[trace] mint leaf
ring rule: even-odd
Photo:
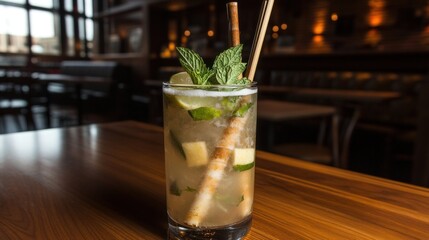
[[[204,62],[200,55],[190,49],[180,47],[176,47],[177,51],[179,55],[179,61],[186,72],[190,75],[192,80],[194,84],[201,85],[206,85],[208,81],[214,73],[214,72],[209,69]]]
[[[233,65],[224,66],[226,67],[217,69],[216,74],[216,80],[217,78],[219,84],[226,85],[232,85],[237,83],[239,75],[243,72],[246,66],[244,63],[237,63]]]
[[[184,188],[184,191],[191,192],[196,192],[197,190],[197,189],[189,187],[188,185],[185,190]]]
[[[200,76],[201,85],[209,85],[210,83],[209,81],[215,73],[213,70],[209,69],[207,69],[209,70]]]
[[[170,139],[170,140],[172,144],[180,153],[183,158],[186,158],[185,153],[182,146],[180,142],[176,136],[173,132],[172,130],[169,131]]]
[[[242,58],[241,55],[243,47],[243,45],[241,44],[234,47],[232,47],[226,50],[221,53],[216,57],[213,65],[213,69],[217,70],[218,69],[224,68],[227,66],[234,65],[238,63],[241,63]]]
[[[215,72],[215,76],[214,83],[225,85],[234,85],[243,82],[238,79],[246,67],[246,64],[241,62],[243,57],[241,57],[243,45],[238,45],[238,46],[230,48],[226,50],[217,56],[214,62],[213,69]]]
[[[222,111],[218,109],[210,107],[202,107],[194,109],[188,111],[189,115],[194,119],[192,120],[198,121],[205,120],[209,120],[220,117],[222,113]]]
[[[240,200],[237,205],[238,207],[241,203],[242,201],[243,203],[244,199],[244,195],[242,195]]]
[[[179,47],[176,48],[179,56],[179,60],[182,66],[189,75],[195,85],[209,85],[213,84],[228,85],[243,85],[251,82],[247,79],[239,79],[240,76],[246,68],[246,64],[241,62],[242,60],[242,53],[243,45],[239,45],[228,49],[218,55],[215,60],[212,69],[208,68],[199,54],[190,49]]]
[[[233,112],[232,111],[237,108],[236,107],[238,103],[239,97],[237,96],[233,96],[229,97],[222,98],[221,105],[225,111]]]
[[[176,181],[175,181],[171,183],[169,188],[169,192],[174,195],[179,196],[181,195],[181,191],[178,186]]]
[[[233,115],[237,117],[244,117],[245,115],[248,111],[253,105],[253,103],[248,103],[241,105],[234,113]]]
[[[249,79],[245,77],[242,78],[237,80],[236,84],[239,85],[247,85],[251,83],[252,81]]]

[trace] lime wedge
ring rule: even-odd
[[[187,110],[198,109],[196,108],[215,106],[216,102],[217,104],[217,99],[213,97],[202,97],[188,96],[184,96],[178,95],[176,96],[175,97],[175,101],[177,105]]]
[[[187,72],[181,72],[177,73],[172,76],[171,77],[169,82],[173,84],[193,84],[192,80],[190,76]]]
[[[210,120],[221,116],[222,112],[221,110],[215,108],[209,107],[202,107],[194,109],[188,111],[189,115],[196,121],[205,120]]]
[[[189,110],[198,108],[203,107],[208,107],[213,106],[217,103],[218,99],[211,97],[202,97],[188,96],[180,95],[170,96],[169,94],[168,98],[178,106],[184,109]],[[181,72],[174,74],[170,79],[170,83],[175,84],[188,84],[193,85],[192,79],[191,78],[187,72]]]

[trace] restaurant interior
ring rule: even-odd
[[[429,187],[429,0],[361,0],[353,1],[331,0],[291,0],[276,2],[269,23],[255,77],[258,87],[257,149],[312,162],[412,184]],[[162,84],[175,73],[183,71],[177,58],[176,46],[194,49],[209,63],[213,63],[215,55],[228,47],[228,19],[224,0],[143,0],[0,0],[0,134],[68,127],[125,120],[132,120],[163,126]],[[243,43],[243,58],[246,62],[252,46],[260,0],[239,0],[241,42]]]

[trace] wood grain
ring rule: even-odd
[[[54,129],[4,135],[0,135],[0,239],[165,239],[167,230],[162,128],[130,121],[125,122],[60,129]],[[429,193],[428,189],[287,158],[259,151],[257,158],[253,230],[245,239],[427,239],[429,235]]]

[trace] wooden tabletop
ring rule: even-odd
[[[308,88],[304,88],[281,86],[258,86],[258,90],[262,93],[275,93],[286,94],[295,96],[299,96],[314,97],[328,99],[333,100],[348,101],[362,103],[374,103],[392,100],[401,97],[400,93],[392,91],[377,91],[363,90],[341,89],[330,89]]]
[[[162,128],[130,121],[117,123],[9,134],[0,136],[0,239],[165,239],[167,230]],[[259,151],[257,157],[255,198],[252,229],[247,239],[429,239],[429,190],[423,188],[287,158]]]
[[[305,118],[318,117],[329,116],[335,114],[336,110],[334,107],[318,105],[310,104],[297,103],[284,101],[270,100],[258,100],[258,118],[263,120],[276,121],[280,121],[298,119]]]

